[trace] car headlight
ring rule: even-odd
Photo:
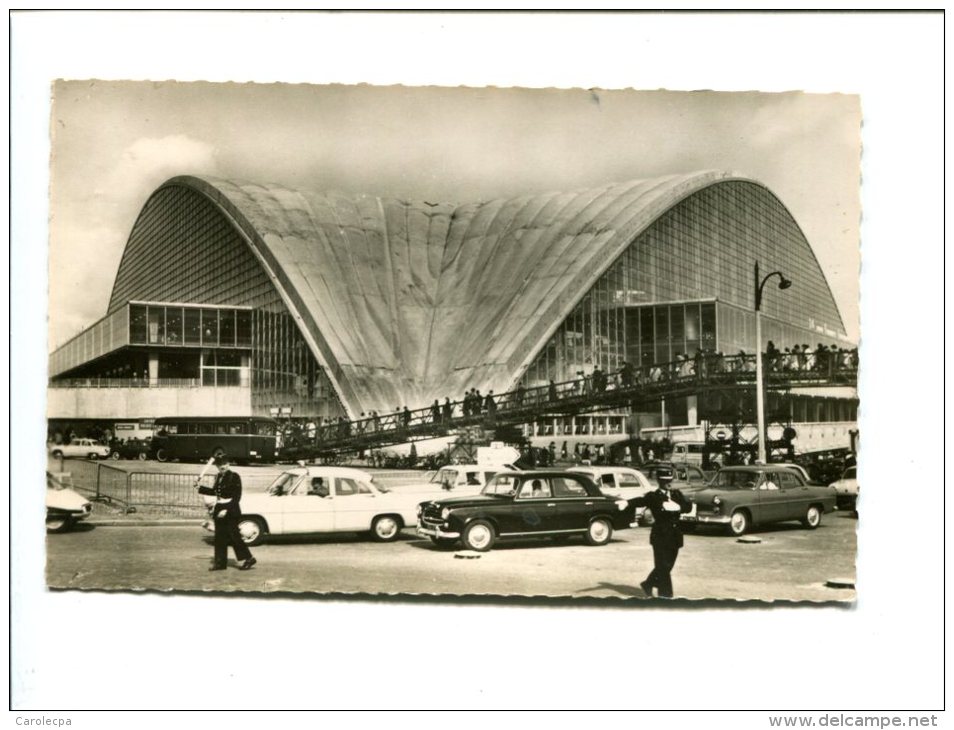
[[[722,501],[720,497],[717,496],[713,498],[713,503],[716,507],[717,506],[721,505]]]
[[[621,499],[615,500],[615,505],[617,506],[618,510],[623,511],[627,508],[628,504],[627,500]]]
[[[418,504],[416,511],[417,516],[419,517],[422,515],[423,511],[423,504]]]
[[[444,508],[443,508],[440,514],[441,514],[441,519],[446,521],[449,518],[450,514],[450,509],[446,507]]]

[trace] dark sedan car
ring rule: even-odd
[[[751,466],[727,467],[719,471],[706,488],[691,493],[686,496],[695,504],[692,512],[683,518],[701,524],[721,524],[731,535],[742,535],[754,525],[800,520],[806,528],[813,529],[820,524],[823,512],[835,511],[836,493],[831,487],[808,485],[800,470],[785,465],[755,465]]]
[[[626,500],[605,496],[591,479],[582,474],[554,471],[499,472],[478,495],[454,497],[420,503],[418,510],[418,534],[429,537],[436,545],[449,546],[459,539],[465,548],[483,552],[491,549],[497,539],[515,537],[583,535],[589,545],[603,545],[609,542],[615,529],[628,528],[633,519],[633,511]]]

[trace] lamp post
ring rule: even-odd
[[[778,286],[780,290],[788,289],[792,285],[792,281],[788,279],[779,271],[770,272],[764,278],[760,278],[759,265],[757,261],[754,266],[756,338],[756,399],[758,438],[758,463],[767,463],[767,456],[765,442],[764,389],[763,382],[763,369],[761,323],[760,311],[764,286],[776,274],[779,278]]]

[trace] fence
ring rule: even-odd
[[[69,470],[73,489],[88,496],[92,501],[102,503],[128,514],[134,513],[147,517],[204,517],[206,513],[203,501],[193,488],[200,468],[194,473],[171,473],[138,469],[131,472],[111,464],[76,459],[69,462]],[[375,482],[385,487],[398,488],[425,481],[425,472],[411,471],[375,472]],[[276,477],[275,471],[258,474],[242,473],[243,487],[246,492],[262,490]],[[57,460],[52,460],[48,466],[48,473],[55,477],[63,471],[63,465]],[[211,473],[202,478],[203,485],[211,486],[215,475]]]
[[[69,466],[74,490],[89,496],[90,500],[111,506],[125,513],[134,513],[156,517],[200,517],[205,515],[204,503],[196,493],[194,486],[198,473],[167,473],[141,470],[130,471],[108,464],[74,459]],[[257,478],[247,478],[243,480],[246,487],[264,486],[275,475],[263,475]],[[214,474],[208,474],[201,480],[207,487],[212,485]]]

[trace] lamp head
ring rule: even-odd
[[[790,288],[792,285],[792,281],[780,275],[779,289],[784,290]]]

